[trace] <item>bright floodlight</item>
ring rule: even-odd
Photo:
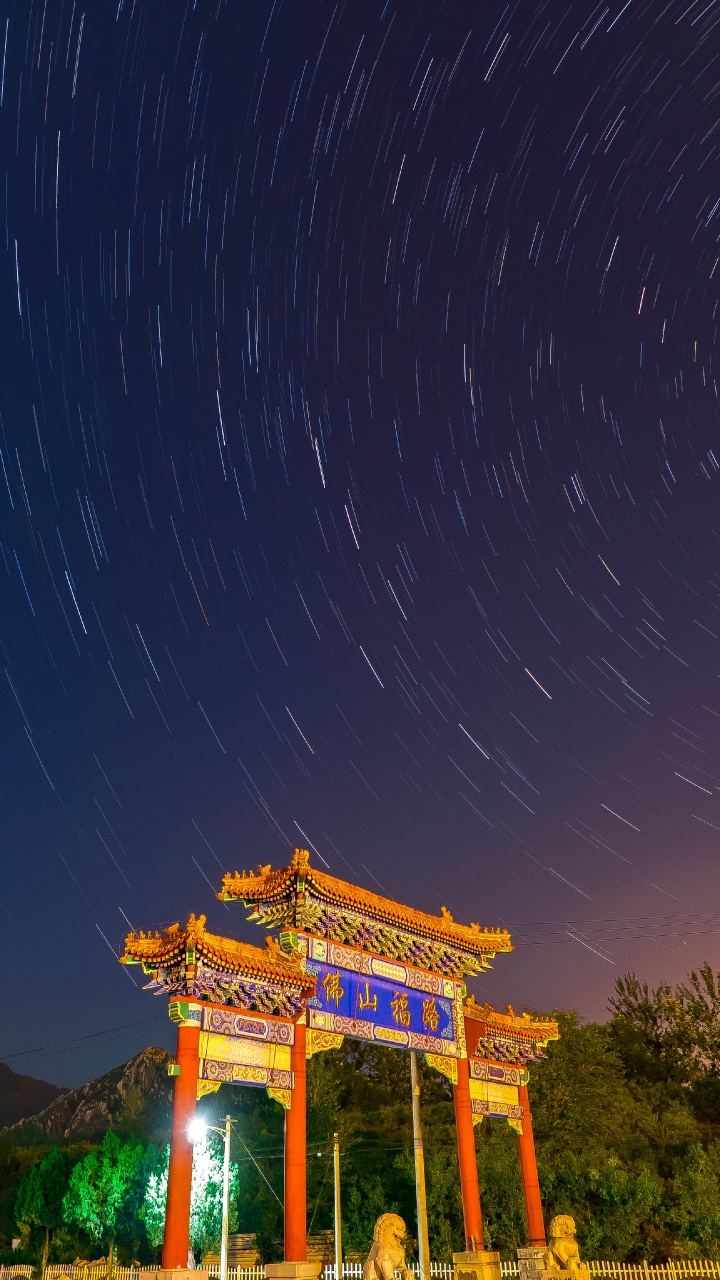
[[[206,1135],[207,1127],[206,1123],[200,1118],[196,1117],[191,1122],[188,1127],[187,1134],[189,1139],[192,1143],[196,1143],[202,1141]]]

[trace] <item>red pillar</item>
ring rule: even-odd
[[[472,1111],[469,1087],[469,1066],[467,1058],[457,1059],[458,1072],[458,1083],[453,1087],[458,1155],[466,1247],[470,1251],[484,1251],[484,1245]]]
[[[519,1089],[519,1102],[523,1109],[523,1134],[518,1136],[519,1151],[528,1227],[528,1245],[533,1246],[545,1246],[546,1242],[531,1116],[527,1085],[521,1085]]]
[[[306,1025],[304,1019],[295,1024],[295,1040],[291,1050],[291,1069],[293,1073],[292,1103],[285,1115],[285,1158],[284,1162],[285,1194],[284,1221],[284,1262],[307,1262],[306,1211]]]
[[[165,1224],[162,1263],[163,1268],[187,1267],[188,1257],[193,1148],[187,1134],[188,1128],[195,1114],[199,1065],[199,1023],[178,1025],[177,1059],[181,1072],[175,1079]]]

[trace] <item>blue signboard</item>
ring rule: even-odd
[[[317,977],[316,996],[308,1001],[308,1006],[339,1018],[368,1023],[370,1027],[376,1026],[400,1033],[394,1040],[409,1043],[405,1035],[409,1032],[446,1040],[454,1040],[453,1000],[444,997],[410,989],[403,984],[374,976],[369,977],[329,964],[307,960],[307,971]]]

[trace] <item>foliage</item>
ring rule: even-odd
[[[54,1149],[49,1143],[47,1134],[42,1135],[42,1144],[38,1139],[40,1131],[22,1127],[22,1140],[18,1141],[17,1130],[0,1135],[0,1249],[12,1252],[11,1262],[40,1262],[44,1231],[27,1223],[19,1223],[16,1216],[20,1185],[30,1169]],[[77,1256],[89,1257],[92,1244],[85,1234],[61,1224],[52,1231],[48,1262],[72,1261]],[[65,1143],[59,1148],[67,1162],[67,1172],[90,1151],[90,1144],[85,1141]],[[18,1236],[21,1240],[20,1250],[11,1251],[11,1241]]]
[[[518,1156],[516,1135],[505,1123],[483,1121],[477,1132],[479,1180],[487,1248],[501,1249],[504,1255],[514,1256],[515,1247],[526,1244],[525,1212]],[[453,1240],[464,1238],[461,1207]],[[449,1258],[452,1252],[450,1248],[443,1256]],[[453,1151],[455,1165],[458,1159]]]
[[[650,1119],[642,1116],[642,1108],[630,1090],[624,1075],[623,1065],[605,1028],[597,1024],[581,1025],[575,1014],[557,1014],[561,1040],[548,1045],[546,1060],[530,1071],[530,1097],[535,1137],[544,1163],[562,1164],[570,1154],[600,1161],[610,1152],[617,1152],[619,1143],[629,1151],[642,1144],[642,1135]]]
[[[678,1169],[674,1184],[674,1202],[672,1214],[677,1235],[683,1242],[685,1254],[690,1257],[717,1257],[720,1251],[720,1144],[714,1141],[706,1150],[699,1143],[691,1148],[687,1158]]]
[[[81,1228],[112,1251],[119,1235],[131,1239],[136,1235],[142,1192],[142,1177],[144,1166],[144,1150],[140,1141],[132,1136],[124,1142],[112,1130],[106,1134],[100,1147],[91,1151],[73,1169],[63,1204],[64,1220]]]
[[[617,981],[607,1024],[583,1023],[574,1013],[557,1013],[562,1036],[531,1069],[530,1094],[545,1217],[568,1211],[576,1220],[581,1251],[587,1257],[658,1261],[671,1257],[720,1257],[720,981],[720,976],[705,964],[674,989],[666,982],[653,989],[631,973]],[[99,1149],[83,1144],[54,1151],[46,1137],[30,1129],[0,1138],[0,1248],[20,1233],[25,1254],[39,1261],[47,1238],[50,1260],[95,1256],[115,1240],[130,1257],[144,1256],[161,1244],[167,1181],[167,1150],[139,1140],[149,1134],[142,1096],[129,1090],[125,1105]],[[364,1257],[379,1213],[397,1211],[407,1222],[412,1256],[417,1237],[408,1056],[376,1045],[346,1039],[339,1049],[315,1055],[308,1062],[308,1229],[312,1234],[333,1228],[332,1134],[340,1137],[344,1252]],[[200,1105],[209,1124],[233,1116],[232,1225],[256,1234],[262,1257],[268,1261],[282,1257],[283,1111],[263,1090],[223,1087]],[[463,1231],[451,1086],[420,1059],[429,1230],[433,1258],[446,1261],[462,1243]],[[487,1246],[510,1258],[527,1234],[515,1134],[501,1121],[486,1121],[475,1130]],[[196,1148],[191,1239],[197,1254],[217,1248],[220,1231],[222,1165],[220,1144],[209,1143],[206,1154]],[[64,1225],[51,1224],[61,1167],[69,1181],[63,1200]],[[40,1193],[46,1175],[55,1190]]]
[[[709,1075],[716,1077],[720,1074],[720,974],[714,974],[710,965],[706,962],[696,971],[692,971],[686,984],[680,984],[676,993],[682,1009],[682,1018],[686,1042],[694,1059],[698,1076]]]
[[[142,1202],[139,1213],[144,1223],[149,1243],[154,1250],[159,1249],[163,1242],[165,1210],[167,1195],[169,1152],[169,1145],[161,1155],[154,1146],[149,1145],[145,1159],[145,1181]]]
[[[41,1161],[31,1166],[21,1180],[18,1189],[15,1214],[18,1225],[42,1229],[44,1237],[41,1265],[43,1272],[47,1263],[52,1232],[63,1223],[63,1199],[67,1191],[70,1173],[68,1157],[56,1147],[51,1147]]]
[[[687,1083],[696,1075],[696,1065],[688,1033],[690,1029],[681,998],[664,982],[653,990],[639,980],[633,972],[617,981],[615,995],[609,1002],[614,1015],[610,1024],[610,1034],[629,1081],[640,1087],[642,1094],[660,1122],[681,1098]]]
[[[198,1261],[204,1254],[219,1247],[222,1223],[223,1149],[221,1142],[207,1136],[194,1144],[191,1199],[190,1230],[190,1243]],[[163,1239],[165,1206],[167,1195],[169,1156],[169,1145],[161,1157],[155,1156],[146,1161],[145,1189],[140,1214],[144,1221],[149,1241],[153,1247],[159,1247]],[[238,1165],[230,1161],[230,1197],[229,1230],[236,1231],[237,1224]]]

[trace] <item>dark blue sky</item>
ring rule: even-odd
[[[68,1084],[86,1079],[152,1042],[170,1043],[170,1024],[115,960],[128,921],[143,928],[205,910],[213,927],[254,936],[239,912],[213,901],[223,870],[287,861],[294,844],[312,844],[333,872],[422,907],[512,928],[518,948],[475,988],[481,999],[602,1016],[615,977],[631,966],[649,980],[678,979],[704,957],[717,964],[720,874],[720,444],[716,370],[719,240],[717,2],[586,4],[296,0],[166,3],[161,0],[18,0],[0,6],[0,891],[5,998],[0,1051],[13,1067]]]

